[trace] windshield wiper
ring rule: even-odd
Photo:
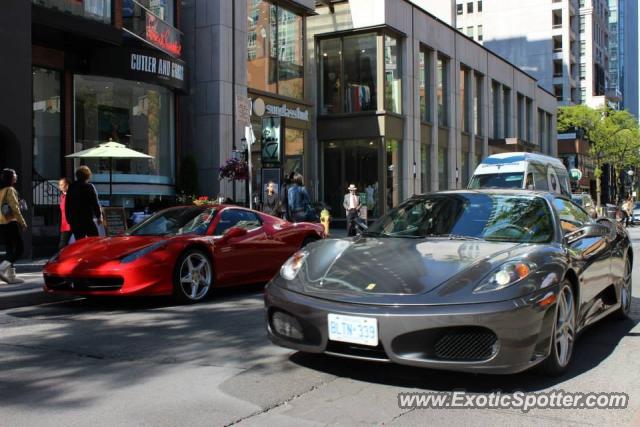
[[[478,237],[465,235],[453,234],[430,234],[423,237],[438,237],[447,238],[450,240],[471,240],[482,241],[485,239]]]

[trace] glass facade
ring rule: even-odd
[[[448,73],[449,61],[445,56],[438,55],[437,61],[436,82],[436,91],[438,114],[438,125],[444,127],[449,126],[449,114],[447,102],[449,89],[448,86]]]
[[[439,190],[445,190],[449,188],[448,181],[448,147],[438,147],[438,172],[439,186]]]
[[[61,146],[62,138],[61,87],[61,72],[42,68],[34,67],[33,72],[33,167],[36,173],[47,179],[54,180],[59,179],[63,174],[61,169],[62,159]]]
[[[385,148],[386,154],[386,201],[387,211],[396,206],[402,201],[402,190],[401,186],[402,180],[402,160],[401,156],[402,150],[402,142],[399,140],[391,139],[387,139]]]
[[[123,159],[113,161],[113,183],[124,182],[128,184],[159,184],[172,185],[174,181],[175,158],[174,95],[171,90],[159,86],[114,78],[80,75],[76,75],[74,80],[75,126],[75,143],[74,152],[94,147],[101,143],[111,140],[124,144],[129,148],[150,155],[152,159]],[[94,171],[94,182],[108,182],[109,162],[105,159],[86,159],[81,161]]]
[[[400,43],[398,39],[388,35],[384,35],[384,55],[385,89],[385,110],[391,112],[399,114],[402,112],[402,98],[401,81],[400,58]]]
[[[342,93],[341,77],[342,73],[342,62],[341,39],[325,39],[320,41],[320,74],[321,78],[320,83],[321,85],[319,94],[321,102],[321,114],[337,113],[342,111],[341,93]]]
[[[377,61],[376,34],[365,34],[361,35],[349,36],[343,38],[343,73],[345,85],[344,86],[344,105],[343,112],[350,113],[364,111],[377,111],[377,105],[376,87],[377,79]]]
[[[431,57],[432,55],[431,51],[422,49],[419,53],[419,88],[420,110],[421,119],[428,122],[432,121],[431,103],[432,97],[431,79],[432,71],[432,61]]]
[[[304,33],[303,29],[304,21],[303,17],[279,6],[263,0],[248,0],[247,76],[248,86],[254,89],[298,99],[304,98]]]
[[[423,142],[422,141],[420,148],[420,155],[421,185],[421,189],[423,193],[431,191],[431,146]]]
[[[70,1],[56,0],[32,0],[33,4],[49,8],[74,15],[108,24],[111,24],[111,20],[112,0],[74,0]]]

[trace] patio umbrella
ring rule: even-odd
[[[82,159],[95,158],[109,158],[109,199],[111,202],[112,194],[112,181],[113,159],[152,159],[152,156],[128,148],[123,144],[109,140],[108,142],[100,144],[96,147],[91,148],[74,153],[66,156],[68,158],[78,158]]]

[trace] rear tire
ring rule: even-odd
[[[625,270],[624,274],[623,281],[620,291],[620,303],[621,305],[619,309],[613,313],[613,317],[619,320],[625,320],[630,318],[631,311],[632,293],[632,268],[631,259],[627,256],[625,263]]]
[[[541,366],[546,375],[555,377],[563,374],[567,369],[571,361],[576,335],[576,314],[574,293],[570,282],[565,279],[562,283],[558,295],[556,312],[551,335],[551,350],[549,355]]]
[[[213,284],[213,268],[210,260],[206,253],[201,250],[195,249],[187,249],[179,258],[175,267],[173,283],[174,285],[174,297],[179,301],[183,303],[196,303],[202,301],[208,295]]]

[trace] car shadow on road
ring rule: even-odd
[[[624,337],[639,337],[640,332],[631,332],[639,320],[618,320],[611,318],[606,318],[584,330],[576,342],[572,361],[567,373],[555,378],[542,374],[538,367],[517,374],[507,375],[498,375],[463,373],[410,367],[393,364],[370,362],[315,354],[295,353],[289,358],[292,362],[305,367],[341,377],[350,378],[354,380],[384,385],[441,391],[462,390],[479,393],[490,393],[496,390],[504,392],[527,391],[536,391],[549,388],[594,369],[610,356]],[[640,298],[634,298],[634,306],[640,309]]]

